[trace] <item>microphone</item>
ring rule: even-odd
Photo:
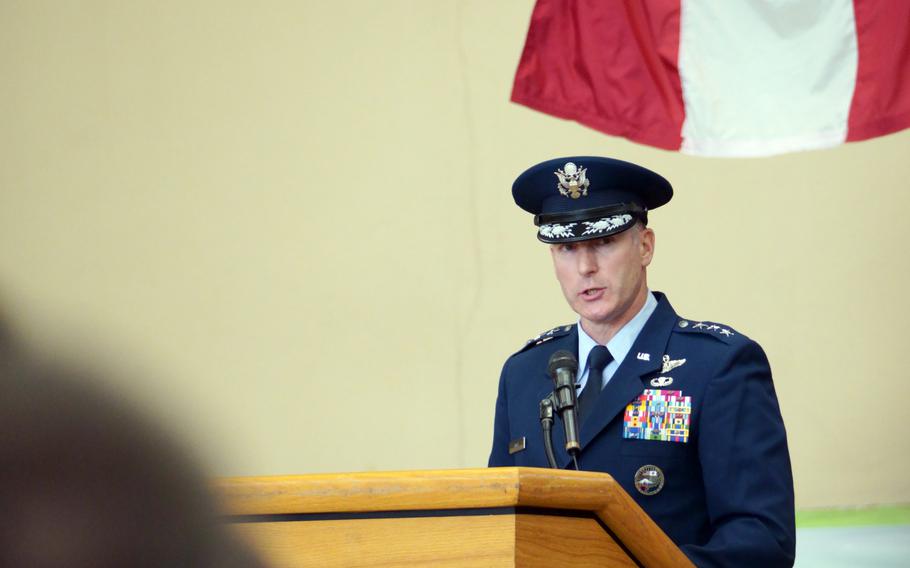
[[[550,357],[548,365],[548,372],[555,384],[554,392],[556,400],[556,408],[563,422],[566,439],[565,450],[574,458],[581,448],[578,433],[578,423],[576,409],[577,404],[575,378],[578,367],[578,363],[575,357],[571,352],[564,350],[559,350]]]
[[[559,468],[553,450],[552,440],[553,410],[555,403],[555,396],[552,391],[548,396],[541,400],[539,404],[539,416],[543,434],[545,454],[550,468]]]

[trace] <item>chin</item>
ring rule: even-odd
[[[611,311],[603,310],[599,310],[595,311],[579,312],[582,318],[592,323],[599,324],[609,323],[613,319],[614,315]]]

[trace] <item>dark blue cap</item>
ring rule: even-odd
[[[647,221],[647,211],[668,203],[673,193],[671,184],[657,173],[632,163],[604,157],[576,156],[549,160],[530,167],[516,179],[511,190],[517,206],[535,215],[535,223],[538,227],[538,239],[547,243],[573,242],[598,238],[618,233],[634,225],[635,220]]]

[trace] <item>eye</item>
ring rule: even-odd
[[[575,243],[561,243],[558,248],[562,252],[570,252],[574,250],[576,246]]]

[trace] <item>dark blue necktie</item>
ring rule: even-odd
[[[581,422],[585,421],[595,407],[603,385],[603,372],[606,366],[613,360],[613,356],[606,346],[597,345],[591,351],[588,358],[588,376],[586,385],[578,398],[578,412]]]

